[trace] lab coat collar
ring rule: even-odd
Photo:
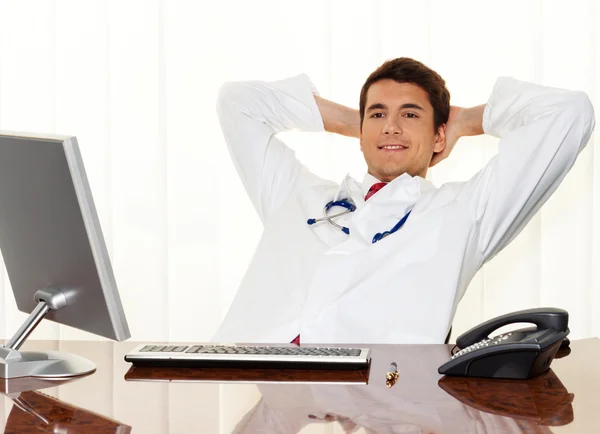
[[[392,181],[366,202],[364,198],[370,187],[379,180],[367,172],[361,184],[349,175],[344,176],[336,195],[336,200],[343,199],[349,199],[356,205],[357,209],[352,215],[351,219],[355,230],[366,240],[370,241],[375,233],[389,229],[409,211],[413,209],[416,203],[423,194],[436,188],[431,182],[419,176],[414,177],[406,173],[396,178]]]
[[[350,196],[357,206],[364,204],[364,198],[372,185],[381,181],[367,172],[364,176],[362,183],[360,184],[348,174],[343,179],[335,196],[335,200]],[[388,183],[387,189],[392,185],[394,190],[401,188],[414,193],[418,193],[422,194],[436,187],[429,181],[419,176],[414,177],[405,173]]]
[[[339,187],[334,200],[351,199],[359,209],[365,204],[364,198],[372,185],[381,181],[368,172],[364,175],[362,183],[359,184],[354,178],[347,174],[340,183]],[[397,194],[392,194],[392,189],[394,192],[402,190],[410,196],[414,196],[418,197],[422,194],[428,191],[437,188],[429,181],[419,176],[411,176],[406,172],[387,184],[385,189],[387,193],[385,196],[397,196]],[[378,196],[384,196],[380,194],[373,196],[372,200]]]
[[[430,181],[419,176],[412,176],[407,173],[404,173],[387,184],[394,184],[395,187],[400,186],[410,189],[414,189],[422,194],[427,191],[436,188]],[[383,182],[367,172],[364,177],[361,187],[363,194],[363,198],[367,194],[372,185],[376,183]]]

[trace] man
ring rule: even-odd
[[[451,107],[445,82],[438,74],[414,59],[400,58],[386,62],[369,76],[361,92],[359,112],[320,98],[305,74],[282,81],[226,83],[218,98],[218,112],[223,132],[238,172],[265,228],[253,259],[225,319],[213,340],[225,342],[280,342],[331,343],[443,343],[447,335],[458,303],[478,269],[512,241],[558,186],[589,139],[595,124],[592,105],[584,93],[550,88],[506,78],[497,80],[487,104],[471,108]],[[307,131],[327,131],[358,138],[369,171],[361,182],[347,176],[339,183],[320,178],[305,168],[275,133],[295,128]],[[447,183],[438,189],[425,179],[427,169],[448,156],[459,137],[485,133],[500,137],[499,152],[484,168],[466,182]],[[344,199],[356,209],[333,206],[328,215],[349,211],[333,220],[338,227],[319,219],[326,204]]]

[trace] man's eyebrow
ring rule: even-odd
[[[406,103],[400,106],[401,109],[414,109],[422,111],[425,111],[425,109],[419,105],[415,103]]]
[[[370,111],[380,109],[385,109],[388,107],[381,103],[374,103],[368,107],[367,111]]]
[[[423,111],[425,111],[425,109],[419,105],[415,103],[405,103],[400,106],[400,109],[413,109]],[[381,103],[374,103],[368,107],[367,112],[370,111],[380,109],[387,109],[387,106]]]

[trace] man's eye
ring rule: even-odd
[[[418,118],[418,116],[416,114],[412,113],[407,113],[406,112],[405,117],[412,118]]]
[[[375,113],[371,115],[371,118],[380,118],[384,116],[384,114],[382,113]]]

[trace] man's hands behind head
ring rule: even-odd
[[[446,125],[445,135],[446,137],[446,145],[443,151],[434,154],[429,166],[432,167],[447,158],[450,154],[459,138],[465,136],[471,136],[483,134],[482,122],[485,105],[481,105],[470,108],[466,108],[455,106],[451,107],[448,121]]]
[[[446,144],[444,150],[434,155],[428,167],[434,166],[448,157],[452,151],[456,143],[460,137],[483,134],[482,123],[485,105],[475,106],[476,107],[467,108],[456,106],[451,106],[448,121],[445,127],[445,138]],[[358,110],[354,109],[338,104],[315,95],[315,99],[323,120],[325,129],[327,131],[350,137],[358,138],[360,131],[360,116]]]
[[[326,131],[350,137],[358,138],[360,129],[360,115],[358,110],[354,109],[338,104],[315,95],[314,97],[321,115],[324,125]]]

